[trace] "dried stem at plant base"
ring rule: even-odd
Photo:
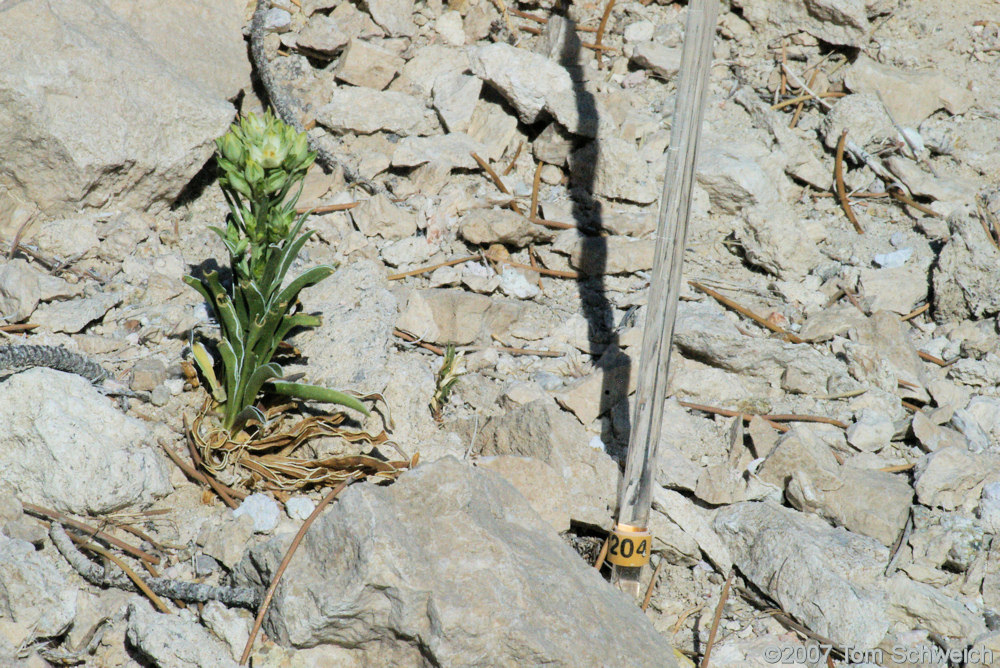
[[[231,437],[228,431],[218,428],[201,429],[210,408],[206,405],[192,423],[188,432],[202,458],[201,465],[210,479],[227,470],[242,476],[241,484],[249,489],[262,489],[274,492],[287,492],[311,486],[335,484],[352,477],[374,477],[392,480],[412,465],[414,459],[391,461],[364,454],[310,458],[293,456],[299,448],[312,438],[334,436],[351,443],[363,443],[372,448],[382,445],[388,445],[398,449],[384,429],[375,435],[341,426],[348,417],[343,413],[307,417],[294,421],[285,411],[290,405],[281,406],[265,411],[265,423],[252,422],[246,426],[250,429]],[[381,395],[366,395],[360,400],[371,401]]]

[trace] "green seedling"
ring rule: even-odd
[[[302,179],[316,155],[308,150],[306,137],[269,113],[260,118],[252,113],[231,126],[230,131],[218,140],[217,162],[222,173],[219,181],[230,210],[225,229],[211,227],[227,247],[233,280],[230,288],[224,287],[217,272],[209,271],[200,280],[186,275],[185,282],[199,292],[211,306],[221,334],[217,349],[223,374],[221,383],[215,371],[215,360],[200,343],[194,347],[194,359],[208,382],[214,399],[221,405],[222,426],[233,434],[252,416],[265,421],[254,405],[261,391],[297,398],[335,403],[368,414],[366,407],[354,397],[328,388],[282,381],[282,367],[271,361],[280,343],[296,327],[317,327],[321,321],[317,316],[296,312],[299,293],[329,276],[336,269],[330,265],[313,266],[285,285],[285,276],[312,232],[301,231],[308,213],[296,216],[295,207],[302,190]]]
[[[448,400],[450,394],[463,372],[458,368],[464,353],[456,353],[454,345],[447,345],[443,361],[436,378],[436,390],[430,402],[430,407],[433,418],[437,421],[442,420],[442,411]]]

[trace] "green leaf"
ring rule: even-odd
[[[220,343],[218,348],[223,361],[224,372],[225,370],[227,399],[224,409],[224,425],[227,429],[231,427],[236,414],[243,408],[238,405],[239,388],[241,377],[237,354],[228,340],[223,339]]]
[[[244,405],[249,405],[254,403],[256,397],[264,383],[271,379],[281,377],[282,371],[281,366],[273,362],[258,367],[249,378],[246,384],[243,400]]]
[[[278,302],[294,303],[300,291],[318,283],[332,274],[336,270],[330,265],[321,265],[313,268],[306,271],[293,280],[277,297]]]
[[[308,400],[313,400],[342,405],[362,413],[367,416],[370,412],[361,401],[350,395],[328,388],[313,385],[280,381],[271,381],[268,386],[277,394]]]
[[[225,390],[221,385],[214,371],[214,361],[205,347],[199,342],[192,345],[192,353],[196,363],[209,385],[211,393],[214,399],[221,404],[226,401],[226,394]]]

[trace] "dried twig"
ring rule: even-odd
[[[217,600],[229,606],[254,608],[259,600],[259,595],[254,589],[247,587],[218,587],[204,584],[178,581],[154,577],[143,581],[150,593],[179,600],[193,602],[202,602]],[[69,536],[59,521],[51,523],[49,534],[50,538],[57,549],[81,576],[96,586],[105,587],[109,586],[130,591],[140,590],[139,586],[128,576],[121,573],[108,572],[105,568],[89,560],[74,547]],[[104,550],[102,554],[121,566],[120,560]],[[99,552],[95,545],[86,548]],[[131,575],[138,579],[134,571]]]
[[[39,515],[55,522],[70,526],[88,535],[92,538],[97,538],[117,547],[134,556],[153,565],[158,565],[160,561],[159,557],[152,555],[113,536],[63,514],[28,502],[21,502],[24,510],[35,515]]]
[[[608,0],[608,1],[598,27],[595,38],[595,45],[599,47],[602,46],[602,42],[606,27],[616,0]],[[601,50],[596,50],[596,58],[599,70],[603,67],[602,56]]]
[[[957,358],[950,361],[946,361],[923,351],[917,351],[918,356],[922,359],[942,367],[946,367],[954,364]]]
[[[780,423],[768,420],[766,417],[754,414],[749,414],[738,411],[700,404],[677,400],[677,403],[683,407],[708,413],[721,415],[725,417],[740,417],[744,422],[748,422],[754,417],[760,417],[766,421],[774,429],[782,433],[787,432],[789,427]]]
[[[732,300],[717,292],[695,281],[688,281],[689,285],[715,299],[724,305],[753,320],[760,325],[770,330],[783,335],[790,343],[805,343],[802,339],[793,333],[756,314]]]
[[[709,634],[700,668],[708,668],[710,656],[726,602],[728,598],[730,589],[734,575],[735,569],[731,568],[721,593],[719,601],[716,608]]]
[[[843,178],[843,158],[848,130],[844,129],[839,140],[837,145],[834,172],[835,183],[838,197],[846,215],[856,230],[860,234],[864,234],[864,231],[857,219],[851,207],[846,191]]]
[[[524,142],[519,140],[518,146],[508,165],[505,169],[503,173],[504,175],[508,175],[512,172],[516,165],[516,162],[521,153],[524,146]]]
[[[779,110],[785,107],[800,104],[815,98],[810,94],[804,94],[775,104],[770,107],[773,110]],[[837,98],[846,96],[846,93],[838,92],[827,92],[818,94],[818,98]]]
[[[661,556],[657,563],[653,573],[649,584],[640,608],[644,611],[648,608],[659,574],[666,560]]]
[[[422,341],[417,337],[397,328],[393,330],[393,335],[404,340],[405,341],[413,343],[434,353],[441,356],[445,355],[445,350],[438,346]]]
[[[803,414],[751,414],[678,400],[678,404],[684,407],[705,412],[713,413],[728,417],[741,417],[747,422],[755,416],[770,422],[772,427],[780,428],[785,432],[788,428],[778,422],[811,422],[828,424],[845,429],[850,425],[839,420],[827,417]]]
[[[528,245],[528,251],[530,264],[533,269],[537,269],[542,265],[537,261],[535,252],[532,245]],[[537,285],[539,289],[540,293],[544,294],[544,289],[540,272],[536,277],[537,281]]]
[[[933,217],[940,218],[944,218],[941,214],[926,206],[915,201],[906,195],[900,187],[896,186],[891,186],[886,190],[892,198]]]
[[[907,321],[912,319],[927,311],[930,307],[930,302],[928,302],[923,305],[915,309],[909,313],[901,317],[901,321]]]
[[[18,333],[32,330],[38,327],[40,325],[23,323],[23,324],[0,325],[0,332],[9,333]]]
[[[299,214],[308,212],[314,215],[318,215],[333,212],[344,211],[352,209],[358,206],[359,202],[355,201],[355,202],[337,204],[323,205],[315,207],[299,207],[294,211]]]
[[[536,167],[534,175],[531,196],[529,211],[529,220],[533,220],[537,219],[539,193],[541,177],[541,173],[544,163],[540,161],[539,162]]]
[[[985,197],[981,195],[976,198],[977,208],[983,227],[994,246],[1000,250],[1000,223],[994,214],[990,211]]]
[[[594,565],[594,568],[599,571],[603,566],[605,562],[609,547],[610,539],[610,535],[605,540],[599,553],[596,561]]]
[[[240,659],[239,665],[245,665],[249,657],[256,636],[260,629],[278,584],[291,559],[309,528],[325,507],[331,503],[343,489],[356,480],[356,478],[348,478],[337,485],[322,499],[297,532],[284,557],[276,571],[259,609],[252,629]]]
[[[439,268],[457,265],[480,258],[480,255],[470,255],[424,267],[400,273],[389,275],[386,280],[396,280],[425,273],[431,272]]]

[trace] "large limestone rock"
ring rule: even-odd
[[[326,643],[342,649],[363,665],[520,665],[591,666],[614,665],[676,667],[672,649],[633,602],[605,582],[598,573],[572,551],[514,488],[494,473],[474,468],[449,457],[406,473],[388,488],[366,483],[347,489],[331,508],[311,526],[278,587],[264,624],[266,634],[281,643],[306,648]],[[291,536],[281,536],[253,549],[238,570],[263,585],[269,581],[285,553]]]
[[[182,74],[184,69],[165,59],[127,23],[102,3],[91,0],[66,0],[56,3],[14,3],[4,8],[0,33],[0,157],[0,220],[5,220],[26,203],[51,214],[111,204],[125,208],[160,209],[170,204],[209,158],[214,149],[213,139],[225,132],[235,110],[221,95]]]
[[[152,436],[142,422],[122,414],[86,380],[78,376],[45,368],[35,368],[13,376],[0,384],[0,402],[5,416],[0,422],[0,481],[8,482],[19,491],[22,500],[73,513],[98,515],[136,505],[143,506],[172,491],[167,460],[149,446]]]

